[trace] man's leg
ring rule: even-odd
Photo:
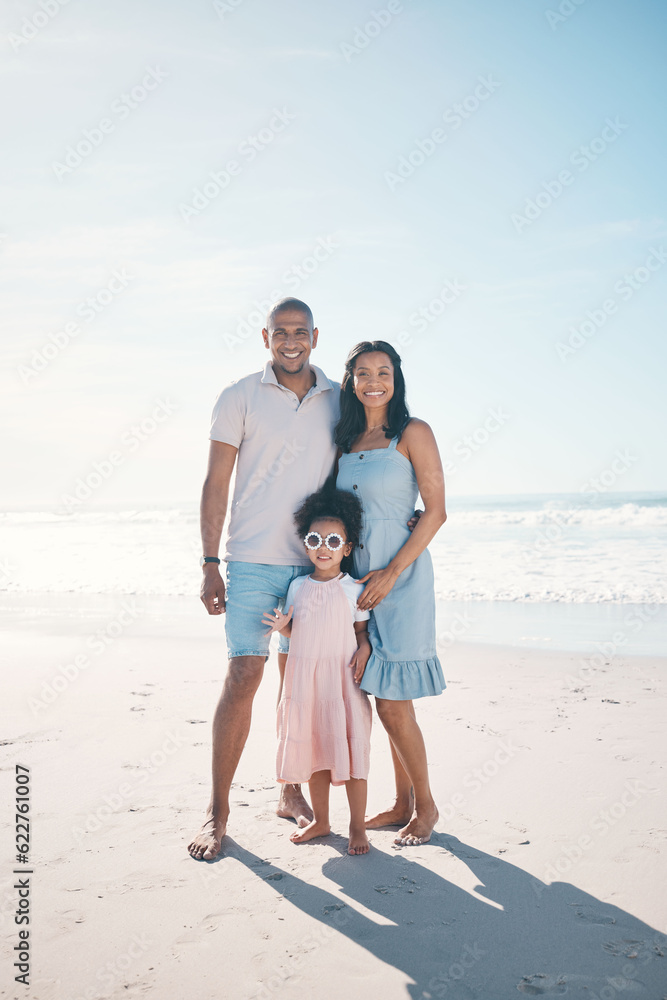
[[[226,829],[229,812],[229,795],[230,787],[249,733],[253,700],[262,678],[265,659],[261,656],[240,656],[230,660],[227,674],[213,719],[212,776],[212,792],[204,823],[198,833],[188,846],[189,853],[197,860],[211,860],[218,854]]]
[[[298,827],[303,828],[309,825],[313,819],[313,812],[302,794],[301,785],[297,784],[289,784],[281,783],[280,788],[280,797],[276,812],[279,817],[295,819]],[[279,674],[280,678],[279,683],[278,704],[282,695],[285,669],[288,653],[278,652]]]

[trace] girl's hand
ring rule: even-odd
[[[354,672],[354,681],[359,684],[362,678],[369,658],[371,653],[371,644],[366,640],[359,645],[350,662],[350,667]]]
[[[269,631],[263,634],[269,636],[276,631],[280,632],[288,625],[292,618],[293,612],[293,606],[290,606],[287,614],[282,613],[279,608],[275,608],[273,615],[269,612],[265,612],[262,620],[262,624],[270,626]]]
[[[361,583],[370,581],[358,599],[357,605],[360,610],[373,610],[384,599],[394,586],[399,574],[395,570],[388,568],[371,571],[357,581]]]

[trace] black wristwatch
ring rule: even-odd
[[[203,566],[208,563],[214,563],[219,565],[221,561],[219,557],[202,556],[200,560],[200,566],[204,567]]]

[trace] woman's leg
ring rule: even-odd
[[[290,840],[295,843],[302,843],[319,836],[325,836],[330,833],[329,808],[330,770],[321,770],[313,773],[309,781],[309,787],[314,819],[307,826],[291,835]]]
[[[415,717],[413,704],[409,701],[392,701],[385,699],[376,698],[376,706],[378,714],[389,736],[399,761],[410,780],[414,795],[414,810],[409,822],[399,831],[394,843],[408,845],[424,843],[429,840],[434,826],[438,818],[438,812],[430,790],[426,752],[422,734]]]
[[[370,845],[365,830],[364,820],[367,796],[367,780],[350,778],[345,784],[350,811],[350,820],[348,854],[364,854],[368,852]]]
[[[390,808],[374,815],[366,820],[366,829],[372,829],[395,825],[403,826],[408,823],[412,816],[414,809],[414,798],[411,780],[402,764],[390,736],[389,741],[395,778],[396,792],[395,802]],[[414,717],[414,708],[410,700],[410,709]]]

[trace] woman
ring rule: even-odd
[[[358,600],[358,608],[372,611],[369,632],[373,648],[360,687],[376,697],[376,709],[390,740],[396,783],[396,799],[393,807],[367,820],[367,828],[402,824],[395,843],[408,846],[427,842],[439,815],[430,790],[424,741],[414,714],[413,698],[441,694],[445,684],[435,645],[435,602],[432,563],[426,547],[446,519],[443,472],[436,442],[430,425],[409,415],[405,401],[405,387],[400,358],[392,346],[383,341],[357,343],[347,358],[341,390],[341,417],[334,434],[339,449],[337,487],[359,495],[364,507],[364,525],[359,547],[354,552],[355,577],[368,584]],[[419,492],[426,508],[411,534],[407,526]]]

